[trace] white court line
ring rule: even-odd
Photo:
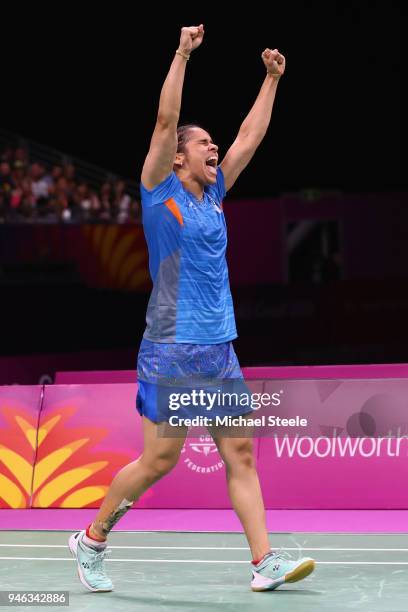
[[[371,552],[408,552],[408,548],[340,548],[318,547],[291,547],[271,548],[271,550],[276,551],[280,550],[287,551],[342,551]],[[109,548],[114,549],[167,550],[239,550],[248,551],[249,547],[225,547],[185,546],[129,546],[131,545],[117,546],[108,544]],[[36,544],[0,544],[0,547],[33,548],[67,548],[68,545]]]
[[[107,562],[129,562],[152,563],[201,563],[224,564],[245,564],[249,565],[250,561],[236,560],[209,560],[187,559],[180,560],[178,559],[122,559],[106,559]],[[370,561],[366,562],[362,561],[346,561],[342,562],[324,561],[316,561],[316,565],[398,565],[408,565],[408,562],[374,562]],[[0,557],[0,560],[12,560],[47,561],[75,561],[75,559],[66,557],[62,558],[48,557],[19,557],[13,556],[11,557]]]

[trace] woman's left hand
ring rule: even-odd
[[[267,48],[263,51],[262,55],[262,59],[266,68],[268,73],[278,77],[282,76],[285,70],[285,57],[276,49],[272,50]]]

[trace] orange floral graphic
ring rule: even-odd
[[[98,506],[105,494],[114,474],[124,465],[132,459],[127,455],[108,451],[92,451],[91,449],[104,439],[109,433],[108,428],[94,427],[65,427],[66,422],[79,410],[74,406],[63,406],[56,409],[40,423],[37,430],[37,419],[21,408],[3,407],[1,412],[8,424],[7,428],[0,429],[0,508],[81,508]]]
[[[142,229],[137,226],[98,225],[94,226],[84,225],[82,232],[91,247],[94,259],[95,273],[99,276],[101,285],[126,290],[145,290],[150,287],[150,280],[147,262],[148,258],[146,246]]]

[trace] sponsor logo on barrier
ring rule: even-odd
[[[377,457],[393,457],[408,456],[408,442],[407,436],[373,438],[373,437],[334,437],[321,436],[316,438],[305,436],[296,436],[293,438],[286,437],[282,438],[274,437],[274,450],[278,459],[284,458],[286,459],[299,458],[306,459],[312,456],[318,458],[335,457],[339,458],[360,457],[364,458]],[[405,453],[402,452],[401,446],[407,448]]]

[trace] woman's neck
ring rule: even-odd
[[[185,180],[181,179],[184,188],[195,197],[198,201],[202,201],[204,198],[204,188],[197,181],[191,180]]]

